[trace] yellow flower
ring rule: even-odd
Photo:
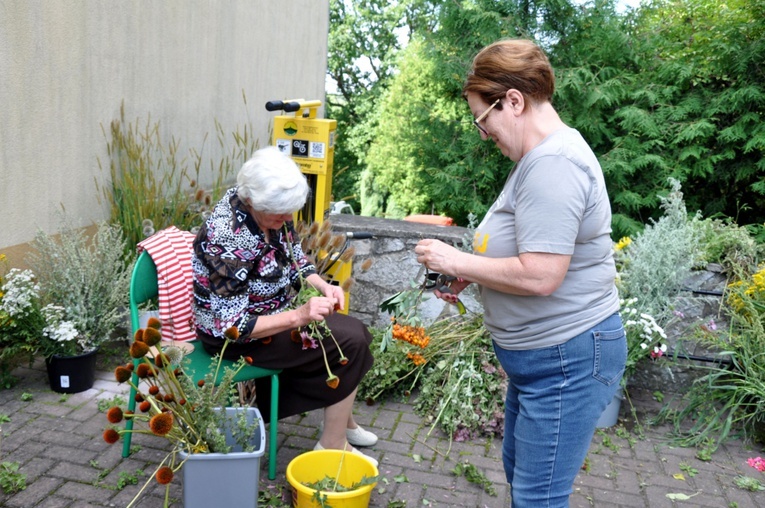
[[[618,251],[622,250],[628,246],[632,241],[630,237],[622,237],[617,243],[614,247],[615,250]]]

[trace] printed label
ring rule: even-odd
[[[325,156],[325,143],[317,142],[310,142],[309,157],[314,158],[323,159]]]

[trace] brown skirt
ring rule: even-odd
[[[374,360],[370,348],[372,337],[365,325],[358,319],[341,314],[333,314],[325,320],[348,360],[346,366],[339,363],[341,356],[334,341],[329,337],[322,339],[331,372],[340,379],[337,388],[329,387],[326,382],[328,376],[321,347],[304,349],[302,341],[296,343],[291,338],[291,331],[280,332],[274,335],[271,341],[257,340],[245,343],[230,343],[224,352],[227,359],[236,360],[243,356],[251,356],[253,365],[266,368],[281,369],[279,395],[279,419],[332,405],[344,399],[354,391],[363,377],[370,369]],[[257,405],[265,421],[270,419],[270,405],[271,383],[270,376],[256,380]],[[213,356],[223,348],[221,340],[200,332],[198,336],[206,351]]]

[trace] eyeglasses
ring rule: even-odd
[[[488,137],[489,135],[488,133],[480,124],[494,107],[501,101],[501,97],[494,102],[480,115],[472,122],[475,126],[481,132]]]

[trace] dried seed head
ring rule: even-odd
[[[313,236],[314,236],[318,233],[320,228],[320,224],[316,222],[312,222],[308,230],[308,235]]]
[[[338,250],[345,242],[346,237],[343,235],[334,235],[332,238],[330,245],[330,249],[333,250]]]
[[[354,247],[350,247],[339,257],[340,261],[344,262],[348,262],[352,259],[355,254],[355,249]]]
[[[342,282],[341,287],[342,288],[344,292],[348,293],[355,282],[355,280],[351,277],[348,278]]]
[[[373,264],[373,260],[372,258],[368,258],[362,262],[361,267],[362,272],[365,272],[369,270]]]
[[[329,231],[323,231],[319,237],[318,245],[321,250],[328,250],[332,239],[332,233]]]

